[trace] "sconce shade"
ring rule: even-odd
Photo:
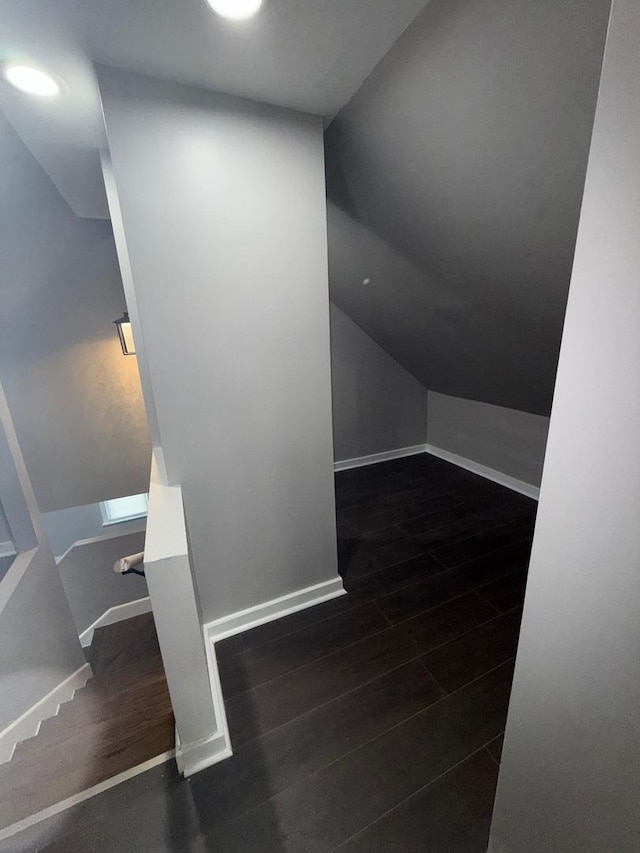
[[[134,355],[136,353],[131,324],[128,313],[126,311],[122,317],[114,321],[117,328],[119,338],[123,354],[126,355]]]

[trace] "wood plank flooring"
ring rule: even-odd
[[[234,751],[233,757],[183,782],[171,764],[156,768],[22,835],[11,850],[90,851],[97,853],[127,849],[177,853],[401,853],[485,853],[511,684],[536,503],[426,454],[336,475],[339,562],[348,595],[256,628],[216,645]]]
[[[169,750],[174,748],[174,721],[152,615],[146,614],[97,630],[86,654],[94,675],[70,702],[61,705],[58,715],[42,722],[38,735],[18,744],[11,762],[0,765],[0,830]]]

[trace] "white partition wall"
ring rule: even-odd
[[[640,414],[640,8],[636,0],[614,0],[598,101],[557,379],[523,621],[490,845],[490,853],[637,853],[640,843]]]
[[[168,483],[182,487],[190,549],[203,622],[217,624],[216,634],[241,629],[243,624],[277,616],[284,609],[304,606],[343,592],[337,571],[333,477],[326,218],[322,120],[311,116],[101,67],[98,72],[109,145],[105,166],[112,218],[136,340],[144,354],[139,360],[148,410],[152,409],[151,431],[164,453]]]

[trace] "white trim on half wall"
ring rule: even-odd
[[[150,598],[148,596],[143,598],[121,604],[110,608],[104,613],[79,635],[79,637],[82,647],[90,647],[95,630],[137,616],[150,612],[152,610]]]
[[[36,735],[42,722],[51,717],[56,716],[61,705],[71,700],[77,690],[83,687],[92,675],[90,664],[86,663],[65,679],[47,694],[35,703],[24,713],[0,732],[0,764],[6,763],[12,759],[16,746],[21,742]]]

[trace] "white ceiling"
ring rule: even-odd
[[[20,60],[38,64],[60,77],[67,84],[63,96],[52,100],[32,98],[0,83],[0,107],[74,210],[80,216],[107,217],[97,151],[104,145],[104,134],[92,63],[99,62],[146,74],[332,117],[352,96],[401,34],[429,0],[266,0],[257,17],[243,22],[227,21],[212,13],[204,0],[3,0],[0,10],[0,61]]]

